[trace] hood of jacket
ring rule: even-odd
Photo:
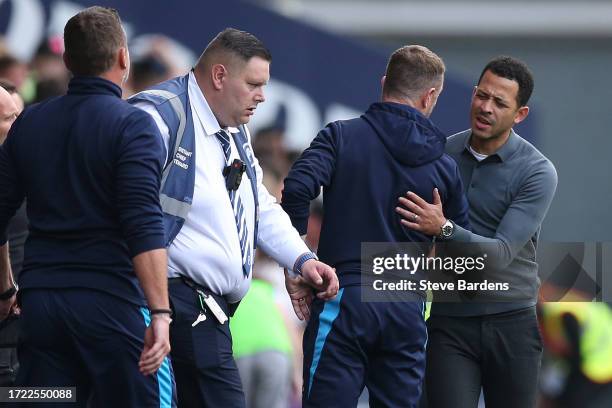
[[[417,110],[409,106],[397,103],[387,102],[378,102],[372,104],[362,117],[371,125],[380,139],[395,159],[402,163],[413,167],[423,165],[439,158],[444,152],[447,136],[440,130],[427,118]]]

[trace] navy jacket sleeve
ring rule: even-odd
[[[6,230],[11,219],[24,200],[24,193],[19,182],[18,176],[16,172],[16,167],[12,159],[11,150],[13,135],[17,133],[21,117],[21,115],[13,124],[5,142],[0,147],[0,245],[4,245],[7,240]]]
[[[301,235],[306,234],[308,222],[310,201],[314,199],[320,194],[321,187],[330,186],[335,167],[337,147],[337,123],[331,123],[319,133],[309,146],[295,163],[284,182],[284,188],[282,196],[282,207],[289,216],[293,225]]]
[[[150,116],[139,110],[135,110],[128,118],[119,143],[116,166],[116,189],[117,205],[121,226],[132,257],[149,250],[164,248],[163,216],[159,200],[159,194],[163,162],[162,158],[164,149],[159,131]]]
[[[466,198],[464,192],[462,180],[459,171],[458,167],[455,163],[454,170],[454,177],[455,183],[449,186],[448,196],[442,203],[443,209],[443,213],[457,225],[467,230],[471,229],[469,222],[469,206]]]

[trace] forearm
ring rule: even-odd
[[[11,267],[9,258],[9,254],[8,241],[0,247],[0,293],[5,292],[13,286],[13,280]]]
[[[258,238],[258,245],[271,257],[282,266],[293,271],[294,264],[297,258],[306,252],[310,251],[292,225],[288,217],[277,204],[275,208],[270,208],[266,211],[261,213]]]
[[[455,224],[455,230],[449,242],[455,244],[460,243],[465,244],[460,247],[462,255],[475,257],[482,256],[485,252],[487,255],[487,265],[498,270],[503,270],[512,262],[518,251],[525,243],[514,243],[516,248],[512,248],[512,244],[497,236],[492,238],[479,235],[472,232]]]
[[[169,309],[169,302],[167,284],[167,252],[165,248],[161,248],[143,252],[133,258],[134,269],[146,298],[149,309]]]

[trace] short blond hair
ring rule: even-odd
[[[417,98],[427,89],[440,87],[443,82],[445,70],[445,65],[441,58],[426,47],[418,45],[407,45],[396,50],[391,56],[388,62],[386,70],[386,77],[383,89],[383,95],[395,97],[407,97],[411,99]]]

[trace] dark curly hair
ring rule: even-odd
[[[519,60],[509,56],[498,56],[488,63],[483,70],[479,78],[478,83],[479,83],[486,72],[489,71],[498,76],[518,82],[519,88],[516,99],[519,107],[527,105],[528,102],[534,87],[534,80],[531,72],[525,63]]]

